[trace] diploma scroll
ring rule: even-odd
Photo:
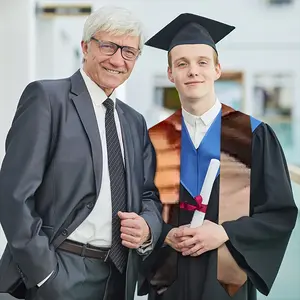
[[[209,201],[213,185],[217,175],[220,165],[220,161],[216,159],[211,159],[205,178],[203,184],[200,195],[201,195],[202,199],[202,205],[203,205],[207,206]],[[202,225],[205,217],[205,212],[199,211],[200,210],[195,210],[193,216],[190,227],[193,228],[198,227]]]

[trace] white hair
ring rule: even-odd
[[[103,31],[119,36],[122,35],[138,36],[140,40],[139,45],[139,49],[142,50],[145,40],[145,36],[143,24],[134,16],[132,12],[124,8],[111,6],[104,6],[97,10],[92,13],[87,19],[84,26],[82,40],[85,42],[89,42],[96,32]]]

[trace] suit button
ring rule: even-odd
[[[92,202],[91,202],[87,204],[87,208],[90,209],[92,209],[94,207],[94,203]]]
[[[68,230],[66,229],[64,229],[61,234],[64,236],[67,236],[68,234]]]

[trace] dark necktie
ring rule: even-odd
[[[127,255],[126,248],[121,243],[120,220],[117,214],[120,211],[126,211],[126,184],[125,171],[121,149],[114,117],[114,102],[109,97],[103,103],[106,108],[105,123],[107,146],[108,163],[110,182],[111,193],[112,209],[112,246],[110,252],[110,258],[118,270],[122,273],[126,265]]]

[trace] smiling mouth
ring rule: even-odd
[[[110,69],[103,67],[106,71],[112,74],[124,74],[124,72],[123,71],[119,71]]]
[[[205,82],[203,81],[199,82],[201,81],[196,81],[194,82],[188,82],[184,84],[187,85],[192,85],[201,84]]]

